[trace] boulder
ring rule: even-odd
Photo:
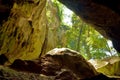
[[[101,78],[101,80],[107,80],[105,79],[110,80],[108,79],[113,80],[117,80],[114,78],[115,79],[109,78],[106,76],[96,71],[96,69],[86,60],[77,52],[67,48],[56,48],[50,51],[46,54],[40,58],[35,60],[22,60],[18,59],[20,60],[15,60],[13,64],[9,66],[11,68],[18,71],[22,71],[32,73],[42,74],[46,76],[53,76],[54,78],[54,80],[99,80],[97,79]]]

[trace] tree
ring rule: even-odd
[[[68,43],[67,47],[68,47],[75,50],[79,52],[85,57],[88,59],[95,58],[103,58],[114,55],[112,54],[112,50],[109,46],[107,40],[108,39],[106,39],[96,31],[89,25],[83,22],[79,17],[74,14],[72,16],[72,27],[69,27],[68,31],[67,29],[67,45]],[[107,53],[111,54],[109,55],[105,54]]]

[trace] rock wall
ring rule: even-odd
[[[22,0],[24,1],[16,0],[10,0],[11,4],[9,4],[6,0],[6,4],[2,4],[5,3],[4,0],[0,0],[0,8],[3,11],[0,11],[0,22],[1,22],[0,29],[0,54],[5,54],[9,60],[11,62],[12,62],[16,59],[23,59],[27,60],[30,59],[34,59],[40,57],[40,56],[56,46],[56,42],[54,39],[56,38],[53,34],[55,34],[57,33],[50,29],[51,26],[54,29],[52,25],[50,26],[47,18],[49,17],[46,14],[46,0]],[[1,15],[1,14],[6,14],[5,16]],[[59,24],[55,26],[58,27]],[[53,35],[52,37],[50,36],[51,34]],[[11,6],[10,7],[10,8],[7,7]]]

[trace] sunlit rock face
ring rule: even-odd
[[[73,11],[79,16],[86,22],[92,24],[97,31],[98,31],[104,36],[112,40],[114,46],[117,51],[120,52],[120,31],[119,33],[120,29],[120,0],[58,0],[64,4]]]
[[[57,15],[59,14],[57,12],[58,10],[52,3],[47,1],[48,0],[0,0],[0,54],[4,54],[9,60],[11,62],[12,62],[16,59],[24,59],[26,60],[31,59],[35,59],[46,53],[48,51],[56,47],[57,43],[58,40],[56,39],[58,38],[57,33],[57,28],[59,27],[60,21]],[[53,20],[49,22],[47,18],[51,19]],[[49,12],[49,15],[47,15],[47,12]]]
[[[47,33],[47,28],[45,21],[46,23],[46,12],[44,7],[46,6],[46,0],[12,0],[0,0],[0,21],[2,21],[2,23],[0,25],[0,54],[5,54],[11,63],[12,62],[17,58],[24,59],[34,59],[38,57],[42,50],[43,45],[45,41],[45,37]],[[8,2],[10,1],[11,3]],[[2,14],[4,15],[1,15]]]

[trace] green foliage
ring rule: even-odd
[[[67,44],[67,47],[75,50],[80,52],[82,55],[88,59],[95,58],[100,58],[98,59],[104,58],[112,55],[107,55],[106,52],[111,53],[111,49],[109,47],[107,43],[107,40],[96,31],[89,25],[85,23],[80,19],[79,18],[79,17],[74,14],[72,16],[72,27],[68,27],[70,28],[66,30],[66,34],[67,42],[66,40]]]
[[[96,31],[89,25],[84,22],[77,16],[73,13],[69,14],[70,13],[66,14],[64,13],[66,9],[67,10],[65,6],[61,5],[60,3],[55,0],[52,1],[58,6],[58,11],[59,9],[58,13],[61,20],[60,27],[58,29],[59,39],[58,43],[58,47],[67,47],[77,51],[81,53],[79,54],[82,54],[85,58],[89,59],[93,58],[92,59],[100,58],[98,59],[109,57],[107,56],[111,56],[113,55],[112,52],[112,46],[109,46],[108,43],[107,39],[106,39]],[[68,18],[66,19],[71,19],[71,24],[73,25],[69,25],[69,23],[65,22],[64,21],[67,15]]]
[[[62,21],[63,17],[63,5],[61,3],[56,0],[52,0],[52,1],[54,5],[57,9],[58,10],[57,14],[59,17],[60,21]]]
[[[90,27],[92,26],[88,25],[78,18],[77,16],[73,15],[72,20],[73,20],[72,23],[73,24],[71,28],[71,30],[70,28],[67,32],[67,35],[68,39],[67,37],[68,47],[69,47],[80,52],[82,54],[87,58],[89,59],[94,58],[102,58],[107,57],[106,52],[110,52],[110,49],[107,44],[107,40],[104,38],[97,32],[92,28]]]

